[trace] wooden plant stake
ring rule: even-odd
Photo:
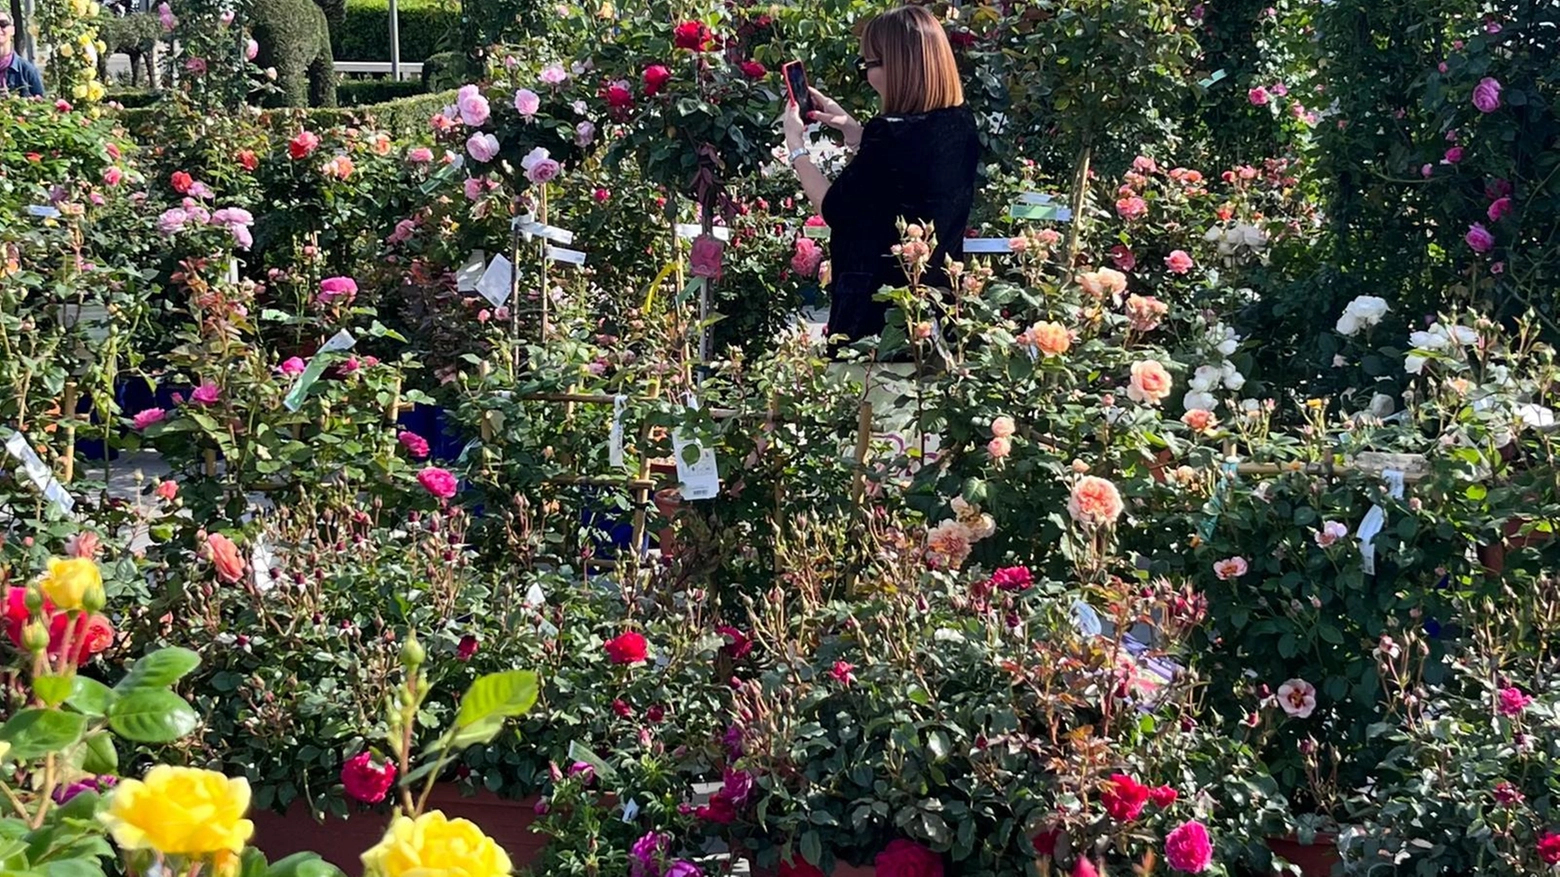
[[[61,481],[67,484],[73,481],[75,460],[76,410],[78,403],[78,384],[74,381],[67,381],[64,387],[61,405],[61,413],[65,421],[63,432],[62,471]]]

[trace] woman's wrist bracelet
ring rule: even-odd
[[[802,158],[811,156],[809,150],[805,147],[799,147],[789,151],[787,159],[788,165],[794,168],[797,161]]]

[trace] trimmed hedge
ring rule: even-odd
[[[125,88],[123,89],[109,89],[106,95],[106,100],[118,103],[127,109],[133,109],[150,107],[161,98],[161,91],[145,88]]]
[[[469,62],[463,52],[442,52],[431,56],[423,62],[422,83],[424,91],[435,91],[458,87],[474,78],[468,72]]]
[[[387,79],[342,80],[337,86],[338,105],[342,107],[358,107],[389,102],[395,100],[424,94],[426,90],[421,82],[416,80],[399,82]]]
[[[312,109],[308,112],[311,123],[322,127],[337,124],[360,123],[372,119],[377,127],[398,138],[409,138],[425,135],[429,130],[429,119],[445,107],[456,102],[456,91],[449,90],[430,94],[422,94],[365,106]]]
[[[457,39],[460,17],[458,5],[452,0],[443,6],[436,0],[398,0],[400,31],[401,61],[424,61]],[[348,0],[342,27],[332,27],[333,52],[337,60],[364,61],[389,61],[391,56],[389,36],[389,0]]]

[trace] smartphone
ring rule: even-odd
[[[805,70],[800,60],[792,60],[782,65],[782,73],[790,99],[798,105],[800,115],[804,123],[812,123],[811,115],[815,110],[812,99]]]

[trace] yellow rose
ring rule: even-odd
[[[202,769],[157,765],[148,772],[144,781],[122,780],[112,794],[107,811],[99,816],[123,850],[153,850],[166,855],[198,856],[223,852],[240,853],[255,830],[252,821],[243,818],[250,802],[250,786],[244,778],[229,778],[220,773]]]
[[[105,91],[102,85],[98,82],[94,81],[87,86],[87,99],[93,101],[99,101],[103,99],[105,95]]]
[[[78,100],[86,99],[88,95],[88,89],[86,85],[82,84],[78,84],[72,87],[72,97]]]
[[[64,43],[58,46],[57,50],[62,57],[70,58],[74,53],[74,49],[72,45],[68,43]]]
[[[366,877],[508,877],[513,865],[504,850],[482,832],[475,824],[463,819],[448,820],[441,811],[432,811],[412,820],[403,816],[394,820],[380,843],[361,855]]]
[[[40,592],[58,609],[65,611],[82,609],[89,594],[100,600],[103,583],[101,575],[95,562],[88,558],[76,558],[65,560],[51,558],[48,562],[47,571],[39,583]]]

